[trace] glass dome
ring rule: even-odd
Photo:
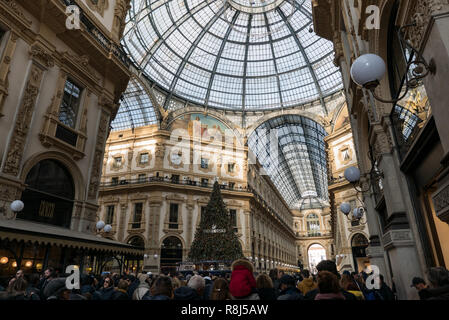
[[[198,104],[221,109],[246,110],[263,110],[292,107],[321,99],[323,110],[327,112],[324,98],[343,88],[339,69],[333,65],[334,56],[332,43],[319,37],[313,33],[311,0],[166,0],[132,0],[122,43],[137,67],[141,69],[147,78],[158,85],[168,95],[163,107],[167,108],[172,98],[176,97]]]

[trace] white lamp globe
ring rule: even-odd
[[[345,202],[340,205],[340,210],[346,215],[348,215],[349,214],[351,210],[351,206],[350,204]]]
[[[156,255],[155,253],[153,257],[155,258],[153,259],[155,259],[159,258],[158,257],[157,253]]]
[[[103,221],[98,221],[96,224],[97,231],[98,230],[100,230],[104,228],[105,226],[105,222]]]
[[[354,82],[360,86],[364,86],[369,83],[379,81],[384,77],[386,70],[386,64],[382,58],[375,54],[365,54],[356,59],[353,64],[351,68],[351,76]]]
[[[344,173],[344,176],[346,180],[352,183],[355,183],[359,181],[360,179],[360,170],[356,167],[350,167],[346,169]]]
[[[362,218],[364,213],[364,209],[360,207],[359,208],[355,208],[353,212],[353,214],[354,218],[359,219],[361,219]]]
[[[148,257],[148,254],[144,254],[144,259],[148,259],[149,255]]]
[[[18,212],[22,211],[24,207],[24,203],[20,200],[16,200],[11,203],[10,207],[13,212]]]
[[[108,233],[112,231],[112,226],[108,224],[104,226],[104,232]]]

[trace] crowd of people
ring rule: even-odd
[[[25,275],[20,269],[9,282],[6,288],[0,287],[0,300],[183,300],[188,301],[211,300],[260,300],[264,301],[287,300],[377,300],[388,301],[397,300],[394,291],[385,283],[382,275],[378,276],[381,284],[372,290],[366,283],[369,275],[365,273],[351,273],[346,271],[340,274],[334,262],[329,260],[322,261],[316,267],[318,274],[312,275],[307,269],[298,274],[287,274],[275,268],[268,273],[255,274],[252,263],[243,259],[233,262],[230,272],[221,276],[206,274],[195,274],[155,275],[148,273],[117,275],[119,274],[106,274],[101,276],[81,275],[79,289],[67,289],[65,276],[57,274],[54,269],[49,268],[41,275],[37,274]],[[429,269],[428,277],[430,285],[420,278],[414,278],[411,285],[418,290],[421,300],[449,299],[449,271],[443,267]]]

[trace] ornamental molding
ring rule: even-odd
[[[449,9],[449,0],[416,0],[414,10],[414,12],[411,16],[410,21],[416,23],[415,27],[410,28],[406,35],[409,40],[413,46],[420,49],[424,41],[428,26],[429,26],[433,16],[437,14],[441,13]]]
[[[435,209],[436,214],[439,219],[449,224],[449,181],[444,185],[432,195],[432,198]]]
[[[47,68],[51,68],[55,66],[55,61],[53,57],[49,52],[39,45],[37,44],[33,44],[35,45],[32,45],[29,53],[32,59],[38,63],[42,64],[43,66]]]
[[[86,2],[89,8],[94,11],[97,12],[103,17],[105,12],[109,7],[109,0],[95,0],[97,1],[91,0],[86,0]]]
[[[43,76],[44,70],[37,65],[33,63],[22,101],[18,111],[11,140],[6,153],[6,162],[3,169],[4,173],[14,176],[18,175],[29,130],[33,113]]]

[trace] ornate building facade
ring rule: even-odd
[[[129,64],[119,45],[120,35],[128,1],[123,0],[81,1],[48,1],[44,2],[7,0],[0,2],[0,136],[0,226],[1,250],[9,262],[1,265],[1,273],[7,272],[13,263],[18,268],[40,270],[49,265],[62,268],[70,262],[82,265],[81,260],[88,256],[116,253],[136,254],[141,251],[125,245],[96,237],[97,200],[104,149],[111,122],[117,112],[119,99],[130,78]],[[24,207],[20,212],[12,212],[10,205],[13,200],[22,200]],[[70,9],[77,3],[77,10]]]
[[[447,266],[449,255],[447,238],[449,233],[447,191],[448,187],[448,133],[447,92],[444,82],[448,72],[447,27],[449,5],[447,1],[375,1],[376,10],[370,10],[371,1],[318,1],[314,2],[314,23],[317,34],[334,42],[336,55],[335,62],[342,70],[349,111],[362,178],[370,235],[368,253],[372,264],[377,265],[390,284],[394,281],[400,299],[416,299],[416,291],[408,285],[411,279],[416,276],[426,277],[427,268],[435,266]],[[429,68],[429,74],[396,103],[386,103],[374,97],[370,92],[359,87],[350,79],[350,68],[356,58],[367,53],[378,54],[386,63],[388,71],[374,92],[377,96],[387,100],[401,96],[406,88],[405,77],[408,63],[415,58],[420,51],[426,61],[437,68]],[[373,179],[373,169],[384,176],[379,180]],[[417,51],[408,51],[411,47]]]

